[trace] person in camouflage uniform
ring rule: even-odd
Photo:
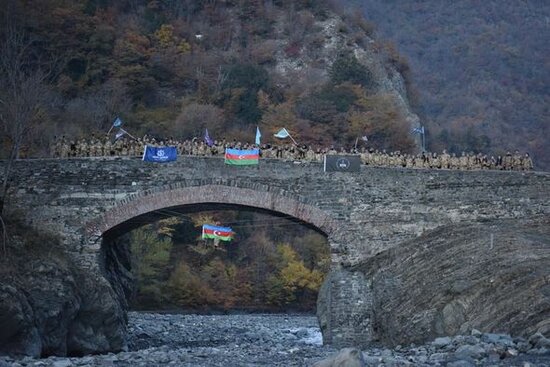
[[[112,151],[113,148],[110,139],[107,138],[104,143],[103,152],[104,156],[112,156],[113,152]]]
[[[459,169],[460,164],[459,159],[456,155],[455,153],[452,153],[449,159],[449,167],[451,170],[455,170]]]
[[[504,170],[511,170],[513,166],[513,158],[510,152],[507,152],[503,159],[502,165]]]
[[[468,157],[467,157],[465,152],[462,152],[460,157],[459,158],[459,169],[462,170],[467,170],[468,168]]]
[[[449,169],[450,167],[450,157],[446,150],[443,150],[443,151],[440,157],[440,168],[445,169]]]
[[[523,169],[522,160],[522,158],[518,150],[515,150],[514,154],[512,157],[512,170],[514,170],[518,171]]]
[[[525,154],[522,160],[522,168],[524,171],[528,171],[533,170],[534,167],[533,162],[529,154],[530,153],[525,153]]]

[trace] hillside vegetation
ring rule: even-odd
[[[129,235],[132,271],[135,282],[135,291],[130,303],[134,309],[191,309],[195,310],[228,309],[280,311],[285,310],[310,311],[314,309],[318,291],[330,264],[329,246],[325,237],[316,232],[290,220],[247,211],[215,211],[170,218],[132,231]],[[236,234],[233,241],[227,242],[210,239],[201,239],[201,224],[219,222],[231,225]]]
[[[370,26],[357,14],[336,13],[329,1],[259,1],[255,0],[213,1],[82,0],[74,1],[45,0],[38,2],[11,0],[2,11],[7,20],[2,28],[3,48],[20,50],[25,63],[20,68],[25,81],[39,71],[47,76],[39,80],[43,92],[29,104],[33,113],[26,117],[25,141],[21,145],[21,156],[46,154],[48,144],[54,135],[73,139],[107,132],[116,116],[121,116],[126,130],[136,136],[147,134],[157,137],[189,138],[203,135],[206,127],[214,139],[235,139],[252,142],[256,125],[260,126],[266,138],[284,126],[302,143],[326,145],[352,145],[358,137],[368,135],[371,146],[382,149],[411,150],[415,147],[409,130],[416,117],[408,108],[404,80],[398,72],[401,66],[395,56],[384,49],[371,47]],[[11,92],[8,78],[0,78],[3,101],[16,100],[24,91]],[[4,151],[15,141],[14,132],[6,129]],[[21,119],[10,117],[4,104],[3,125],[9,125]],[[19,34],[20,43],[9,42],[13,33]]]
[[[428,127],[428,143],[432,151],[439,151],[446,147],[458,153],[463,150],[486,150],[501,154],[507,150],[517,149],[530,152],[535,158],[538,168],[550,169],[549,85],[550,81],[548,37],[549,31],[550,2],[537,0],[515,1],[490,0],[484,1],[466,0],[462,1],[440,0],[370,0],[360,2],[367,19],[376,25],[379,35],[394,42],[399,50],[409,60],[411,80],[416,92],[417,110]],[[347,5],[358,1],[342,1]]]

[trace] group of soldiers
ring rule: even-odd
[[[107,137],[99,138],[92,134],[91,139],[67,140],[64,136],[53,141],[51,148],[51,155],[58,158],[79,157],[128,156],[142,156],[145,145],[156,146],[176,146],[179,155],[210,156],[223,156],[226,148],[247,149],[259,148],[261,157],[297,161],[304,161],[321,162],[325,154],[356,154],[360,155],[362,163],[369,166],[469,170],[493,169],[500,170],[533,170],[533,161],[527,152],[523,156],[516,150],[514,154],[509,152],[505,155],[497,157],[464,152],[459,156],[453,153],[449,154],[444,150],[441,154],[424,152],[416,155],[398,152],[388,152],[364,148],[347,150],[343,148],[337,150],[333,147],[327,148],[315,148],[306,145],[286,144],[274,145],[266,144],[259,146],[235,141],[214,141],[209,144],[197,137],[191,140],[179,141],[172,138],[165,140],[157,140],[146,135],[142,138],[134,139],[123,138],[112,141]]]
[[[458,157],[455,153],[449,154],[444,150],[441,154],[424,152],[416,155],[394,152],[387,154],[384,150],[382,153],[371,150],[367,152],[361,152],[361,159],[364,164],[374,166],[387,166],[413,168],[446,169],[461,170],[506,170],[525,171],[533,169],[533,161],[527,152],[523,156],[516,150],[514,154],[508,152],[503,156],[489,156],[480,153],[476,154],[472,152],[468,153],[464,152]]]

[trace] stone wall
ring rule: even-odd
[[[293,217],[327,235],[332,250],[332,269],[335,273],[329,279],[332,305],[328,315],[325,338],[339,344],[348,344],[350,339],[369,341],[373,333],[365,315],[358,322],[346,316],[352,314],[364,314],[365,304],[361,294],[368,291],[369,285],[361,284],[347,269],[403,242],[413,239],[430,230],[453,223],[546,216],[550,213],[550,174],[530,172],[423,170],[363,167],[360,173],[322,173],[322,164],[285,162],[277,160],[263,160],[255,167],[226,166],[221,158],[182,157],[177,162],[166,164],[147,163],[135,158],[107,158],[28,160],[16,162],[7,205],[11,209],[19,209],[25,212],[28,222],[38,227],[62,234],[67,249],[83,267],[100,270],[98,263],[102,235],[110,231],[123,232],[132,226],[132,218],[139,216],[153,220],[155,211],[169,208],[182,211],[199,209],[202,204],[228,204],[253,208]]]

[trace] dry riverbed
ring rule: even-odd
[[[309,366],[337,351],[332,348],[323,345],[315,316],[305,315],[270,315],[260,314],[238,315],[175,315],[131,312],[129,316],[129,349],[121,353],[74,358],[54,357],[42,359],[0,357],[0,367],[9,366],[65,367],[72,366],[224,366]],[[529,367],[550,366],[550,341],[538,334],[528,340],[495,334],[481,334],[474,331],[471,335],[437,339],[433,342],[420,346],[399,347],[391,349],[373,347],[362,352],[367,366],[453,366],[457,367],[480,366],[514,366]]]

